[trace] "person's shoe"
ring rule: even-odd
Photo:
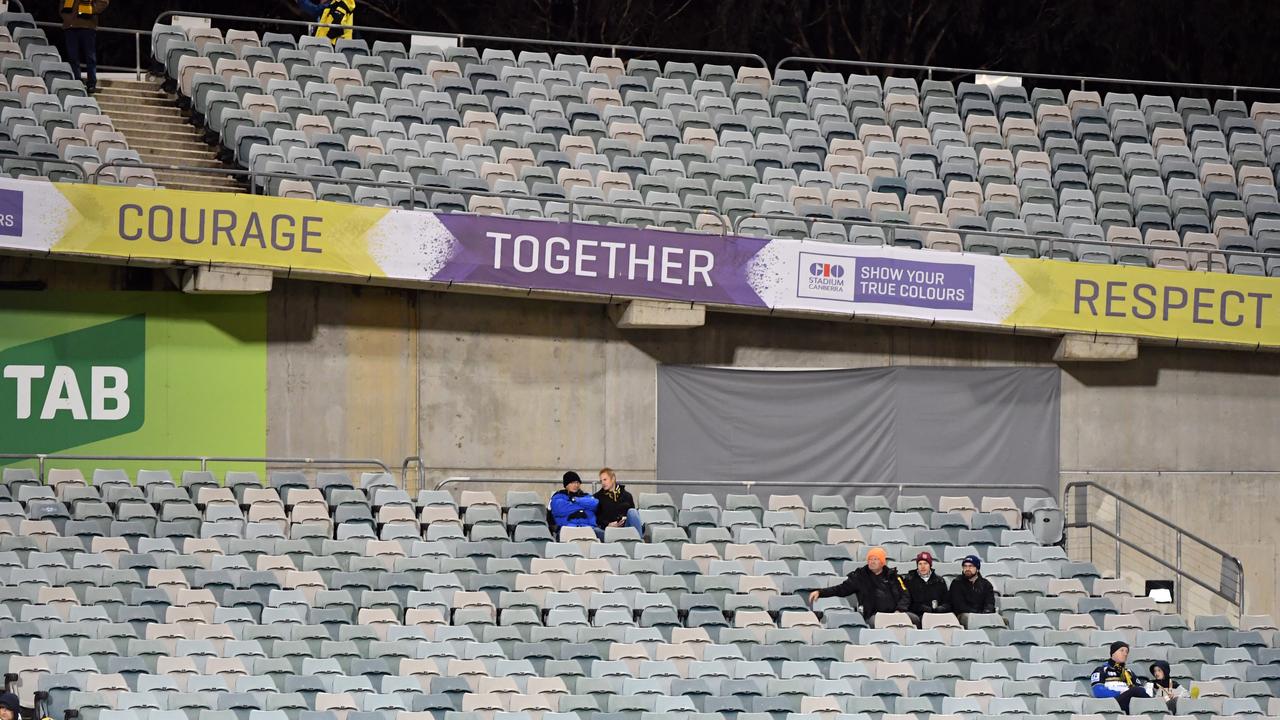
[[[94,95],[99,92],[99,88],[95,85],[91,85],[87,87],[87,93],[90,95]]]

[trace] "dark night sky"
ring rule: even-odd
[[[1072,0],[897,0],[892,2],[749,0],[661,2],[641,0],[500,0],[492,2],[424,2],[420,0],[358,0],[357,23],[423,30],[755,52],[773,62],[787,54],[1040,72],[1280,87],[1280,2],[1265,0],[1136,1]],[[186,10],[297,19],[296,0],[222,0],[178,3]],[[158,13],[175,5],[161,0],[116,0],[103,24],[148,29]],[[104,63],[132,64],[133,46],[104,40]],[[55,3],[26,0],[43,20],[54,20]]]

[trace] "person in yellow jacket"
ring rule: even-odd
[[[97,91],[96,58],[96,34],[99,16],[108,8],[109,0],[61,0],[61,15],[67,49],[67,58],[77,79],[81,79],[81,64],[85,65],[87,69],[86,85],[90,94]]]
[[[356,0],[330,0],[321,5],[318,22],[322,25],[316,29],[316,36],[327,39],[332,43],[336,43],[336,39],[350,39],[353,35],[354,16]],[[343,27],[325,27],[325,25],[335,25]]]

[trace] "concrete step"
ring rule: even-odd
[[[203,141],[203,132],[190,125],[173,123],[143,123],[127,120],[115,120],[114,125],[116,130],[131,138],[148,139],[165,142],[194,143],[208,147]]]
[[[240,193],[245,192],[244,188],[237,186],[227,186],[190,183],[167,179],[158,178],[158,183],[166,189],[187,191],[206,192],[231,193]]]
[[[104,109],[110,106],[117,106],[124,110],[130,107],[140,110],[149,111],[153,109],[177,109],[168,98],[126,94],[116,94],[101,92],[93,96]]]
[[[99,85],[101,89],[151,90],[159,91],[162,85],[161,80],[150,80],[112,79],[100,78]]]
[[[191,187],[202,187],[215,188],[224,191],[244,191],[245,187],[224,176],[214,176],[196,175],[188,173],[171,173],[157,171],[156,175],[159,182],[164,185],[168,186],[176,184]]]
[[[226,168],[225,164],[213,157],[207,155],[199,156],[192,154],[162,153],[151,149],[135,147],[143,161],[147,163],[216,169]]]
[[[95,97],[102,98],[140,98],[154,100],[168,101],[170,96],[158,87],[148,88],[114,87],[101,87]]]
[[[125,101],[100,100],[99,104],[103,111],[114,118],[118,114],[124,119],[133,119],[141,121],[147,121],[174,120],[178,122],[185,122],[183,113],[178,107],[171,105],[140,105]]]

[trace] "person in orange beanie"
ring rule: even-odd
[[[809,604],[815,603],[819,598],[856,596],[856,602],[868,625],[874,627],[874,615],[880,612],[906,612],[909,607],[909,594],[902,579],[893,568],[887,566],[887,554],[882,547],[873,547],[868,550],[866,564],[848,575],[847,579],[838,585],[809,592]]]

